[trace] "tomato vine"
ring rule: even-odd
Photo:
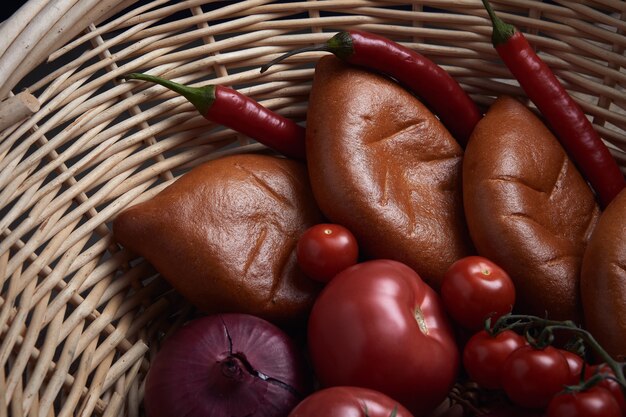
[[[501,317],[491,325],[490,319],[485,322],[486,330],[493,335],[506,330],[521,330],[530,344],[538,348],[543,348],[553,343],[555,338],[555,331],[564,331],[573,334],[576,338],[574,343],[590,349],[609,367],[613,374],[605,372],[598,372],[578,385],[568,387],[568,391],[581,391],[589,388],[607,378],[615,380],[619,384],[622,391],[626,397],[626,362],[616,360],[606,351],[590,332],[578,326],[572,321],[557,321],[530,315],[516,314],[508,314]]]

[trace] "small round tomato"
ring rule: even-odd
[[[511,353],[504,363],[502,373],[502,383],[504,391],[512,402],[519,406],[530,408],[543,408],[547,406],[553,396],[563,390],[570,380],[570,369],[566,359],[559,350],[551,346],[540,349],[530,346],[524,346]]]
[[[288,417],[390,417],[394,415],[398,417],[413,417],[411,413],[399,403],[383,393],[370,389],[359,387],[344,386],[326,388],[315,392],[304,399],[291,411]]]
[[[323,223],[311,227],[304,232],[297,243],[296,252],[298,264],[304,273],[312,279],[322,282],[327,282],[344,269],[357,263],[358,257],[358,246],[356,238],[348,229],[340,225]]]
[[[576,385],[580,383],[584,363],[583,358],[579,355],[573,352],[561,348],[560,353],[566,358],[570,371],[570,380],[567,385]]]
[[[494,320],[503,315],[511,312],[515,301],[515,290],[514,285],[508,274],[500,267],[486,258],[478,256],[469,256],[458,260],[451,265],[444,275],[441,287],[441,295],[445,306],[452,319],[465,328],[476,331],[484,327],[484,321],[490,317]]]
[[[601,380],[598,384],[598,386],[608,389],[616,400],[622,411],[623,416],[626,416],[626,398],[619,383],[613,379],[608,377]],[[600,372],[614,377],[614,373],[608,365],[604,364],[594,365],[585,367],[585,381]]]
[[[550,402],[547,409],[546,417],[621,417],[621,410],[617,402],[611,393],[606,388],[595,386],[587,390],[579,392],[575,392],[563,393],[555,395]]]
[[[501,378],[502,368],[505,361],[512,352],[527,344],[524,337],[511,330],[505,330],[495,335],[489,334],[486,330],[482,330],[471,337],[466,344],[463,350],[463,365],[470,379],[484,388],[491,389],[498,389],[502,388]]]

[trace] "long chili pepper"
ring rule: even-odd
[[[132,73],[124,76],[128,79],[137,79],[153,82],[166,87],[180,94],[193,104],[202,116],[208,120],[227,127],[248,136],[288,157],[299,159],[305,159],[305,129],[293,121],[274,112],[248,97],[230,88],[218,85],[209,85],[202,87],[191,87],[180,84],[155,76],[138,73]]]
[[[568,93],[551,70],[535,52],[523,34],[497,17],[493,9],[487,0],[482,0],[493,24],[492,42],[499,55],[530,99],[544,116],[563,146],[597,194],[602,207],[606,207],[612,200],[626,185],[626,180],[613,156],[579,106]]]
[[[294,54],[313,51],[326,51],[349,63],[364,67],[388,75],[420,97],[440,118],[442,122],[462,146],[466,144],[475,126],[482,116],[477,106],[454,78],[442,68],[426,57],[387,38],[375,34],[357,30],[338,32],[323,44],[306,47],[289,52],[275,59],[262,67],[261,72],[265,71],[271,66]]]

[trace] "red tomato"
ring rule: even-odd
[[[558,394],[552,398],[547,409],[546,417],[621,417],[621,411],[617,402],[611,393],[605,388],[595,386],[587,390],[580,392]]]
[[[570,369],[566,359],[559,350],[551,346],[541,349],[537,349],[531,346],[524,346],[511,353],[503,365],[502,376],[503,389],[511,401],[517,405],[529,408],[542,408],[547,406],[553,396],[563,390],[564,386],[570,382]]]
[[[466,344],[463,351],[463,365],[471,380],[477,383],[484,388],[491,389],[498,389],[502,388],[501,375],[504,362],[512,352],[527,344],[524,337],[511,330],[506,330],[501,332],[494,336],[490,335],[487,331],[482,330],[471,337]]]
[[[623,416],[626,416],[626,399],[619,383],[613,379],[607,378],[599,382],[598,386],[608,389],[616,400],[622,411]],[[597,365],[589,366],[585,368],[585,379],[588,379],[594,375],[599,372],[605,373],[609,375],[614,375],[614,373],[610,367],[606,364]]]
[[[404,407],[396,401],[384,394],[374,390],[360,387],[330,387],[316,392],[308,396],[291,411],[288,417],[390,417],[395,412],[396,417],[413,417],[411,413]]]
[[[570,380],[567,385],[578,385],[581,381],[581,376],[584,362],[581,356],[568,350],[564,350],[560,350],[561,354],[566,358],[570,371]]]
[[[306,230],[298,241],[296,249],[297,260],[300,267],[307,276],[318,281],[327,282],[344,269],[357,263],[358,255],[358,246],[355,236],[346,228],[337,224],[318,224]]]
[[[485,320],[490,316],[494,320],[505,314],[510,313],[515,302],[515,290],[514,285],[508,274],[500,267],[486,258],[478,256],[470,256],[458,260],[449,267],[444,276],[441,287],[441,294],[445,307],[452,318],[459,324],[468,329],[477,331],[483,328]]]
[[[434,409],[444,399],[454,383],[459,365],[459,355],[452,328],[437,294],[408,266],[392,260],[375,260],[358,264],[343,271],[327,284],[314,303],[310,316],[308,328],[308,344],[314,370],[323,386],[363,386],[382,392],[399,401],[415,415],[423,415]]]

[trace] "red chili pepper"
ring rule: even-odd
[[[210,121],[225,126],[250,137],[272,148],[286,156],[298,159],[305,159],[305,129],[293,121],[274,112],[248,97],[230,88],[217,85],[209,85],[199,88],[182,85],[159,77],[138,73],[134,73],[124,76],[129,79],[138,79],[153,82],[164,86],[180,94],[193,104],[203,117]]]
[[[482,0],[489,14],[493,25],[492,42],[499,55],[530,99],[544,116],[563,146],[597,194],[602,206],[606,207],[612,200],[626,185],[626,180],[613,156],[579,106],[568,93],[551,70],[535,52],[523,34],[497,17],[493,9],[487,0]]]
[[[269,67],[282,60],[297,53],[315,51],[326,51],[349,63],[364,67],[387,75],[396,80],[424,100],[440,118],[443,123],[462,146],[466,144],[475,126],[482,116],[476,104],[449,73],[426,57],[385,37],[363,31],[352,30],[339,32],[323,44],[294,50],[275,59],[262,67],[261,72],[266,71]]]

